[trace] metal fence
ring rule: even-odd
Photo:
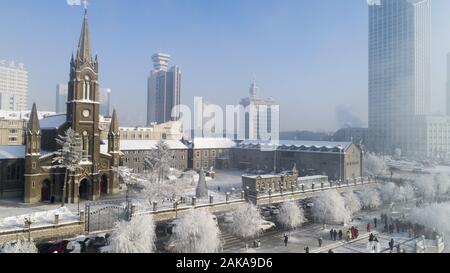
[[[112,201],[103,201],[87,203],[85,206],[85,212],[86,218],[85,222],[86,226],[87,233],[101,231],[105,231],[113,229],[115,225],[118,221],[129,220],[131,215],[131,201],[127,200],[116,200]]]

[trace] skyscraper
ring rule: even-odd
[[[7,66],[6,61],[0,60],[0,110],[21,111],[26,111],[28,107],[28,73],[23,64],[15,64],[12,60]]]
[[[240,103],[245,109],[245,139],[250,140],[275,141],[279,141],[279,106],[273,98],[264,98],[258,97],[258,88],[254,80],[250,87],[250,97],[242,99]]]
[[[179,113],[175,114],[175,118],[172,117],[172,111],[174,107],[181,104],[181,69],[177,66],[173,66],[168,70],[171,55],[160,53],[158,53],[152,56],[154,67],[148,79],[148,91],[147,114],[147,126],[149,126],[153,123],[164,123],[173,120],[179,119]]]
[[[110,105],[111,89],[109,88],[100,88],[100,115],[107,117],[110,117],[110,109],[111,111]]]
[[[399,148],[406,154],[414,154],[418,139],[414,125],[415,120],[418,115],[429,115],[430,107],[430,24],[431,0],[377,0],[375,1],[368,1],[369,5],[369,147],[372,151],[382,153],[393,153],[395,149]]]
[[[68,94],[68,85],[66,84],[58,84],[56,88],[56,99],[55,112],[58,113],[65,113],[67,109],[65,108],[67,107],[66,105]]]
[[[446,105],[446,112],[447,116],[450,116],[450,53],[448,53],[447,56],[447,75],[446,92],[446,98],[447,96]]]

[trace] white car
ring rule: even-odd
[[[259,227],[261,231],[262,232],[266,232],[275,228],[276,226],[273,222],[267,221],[262,221],[259,225]]]

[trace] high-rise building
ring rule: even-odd
[[[174,66],[168,69],[171,55],[160,53],[158,53],[152,56],[154,67],[148,79],[148,91],[147,114],[147,126],[150,126],[155,123],[163,123],[179,119],[179,113],[175,113],[174,118],[172,115],[172,111],[174,107],[181,104],[181,71],[178,66]]]
[[[55,109],[56,113],[66,113],[67,108],[66,104],[68,96],[68,85],[66,84],[58,84],[56,90],[56,100]],[[111,89],[109,88],[100,88],[100,115],[104,116],[105,117],[111,117],[110,113],[111,109],[110,105]]]
[[[273,98],[262,98],[258,97],[258,88],[255,81],[251,84],[250,91],[250,97],[242,99],[240,103],[245,109],[245,132],[244,136],[246,140],[279,141],[279,106]]]
[[[58,113],[65,113],[67,109],[65,108],[67,108],[66,104],[68,95],[68,85],[66,84],[58,84],[56,88],[56,97],[55,112]]]
[[[446,102],[446,112],[447,116],[450,116],[450,53],[448,53],[447,56],[447,75],[446,92],[447,99]]]
[[[110,109],[111,111],[110,105],[111,89],[109,88],[100,88],[100,115],[102,115],[106,117],[110,117]]]
[[[28,73],[23,64],[20,63],[16,65],[12,60],[8,65],[5,60],[0,60],[0,110],[13,111],[26,111],[28,108]]]
[[[368,2],[369,6],[369,148],[375,152],[392,154],[397,147],[406,155],[415,155],[419,136],[414,124],[417,116],[429,114],[430,108],[430,30],[431,0],[373,0]]]

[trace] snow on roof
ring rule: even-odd
[[[145,150],[149,150],[156,149],[156,145],[158,144],[159,140],[121,140],[120,143],[120,150],[123,151]],[[164,141],[172,150],[181,149],[187,149],[187,146],[182,143],[181,141],[175,140],[164,140]],[[107,153],[108,141],[104,139],[103,143],[104,143],[101,147],[101,152],[103,153]]]
[[[41,129],[57,129],[65,123],[67,118],[66,115],[67,114],[58,114],[60,115],[56,115],[48,116],[40,120],[40,125]]]
[[[23,145],[18,145],[16,146],[0,146],[0,159],[18,159],[25,158],[25,146]]]
[[[238,145],[238,147],[243,148],[251,148],[251,146],[265,145],[277,145],[279,149],[287,149],[294,148],[297,150],[319,150],[317,151],[325,150],[329,151],[330,150],[337,150],[341,149],[346,150],[354,143],[350,142],[339,142],[317,141],[299,141],[279,140],[278,144],[272,143],[268,143],[256,140],[254,141],[250,140],[246,140]]]
[[[193,141],[193,147],[196,149],[223,149],[232,148],[236,147],[236,143],[232,140],[227,138],[195,138]]]

